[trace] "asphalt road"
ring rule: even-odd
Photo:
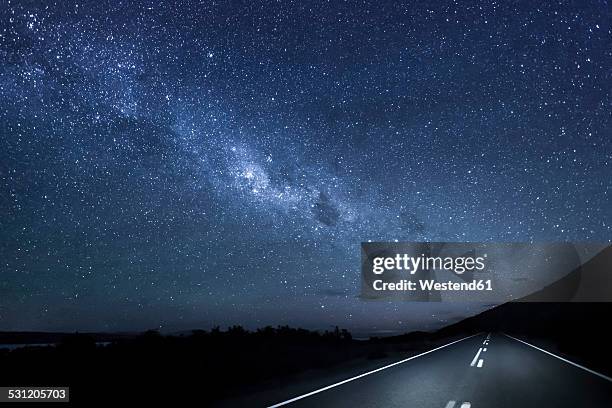
[[[488,334],[484,333],[458,342],[430,353],[282,405],[293,408],[306,407],[390,407],[474,408],[487,407],[537,408],[548,407],[612,407],[612,382],[506,336],[502,334]]]

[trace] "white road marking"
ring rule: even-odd
[[[469,408],[471,407],[471,403],[469,402],[465,402],[459,407],[462,408]]]
[[[483,364],[483,359],[481,359],[478,361],[477,368],[482,368]]]
[[[547,354],[565,362],[574,366],[582,369],[588,372],[606,380],[612,382],[612,378],[600,373],[573,362],[536,346],[514,337],[504,333],[508,337],[531,347]]]
[[[457,340],[433,349],[411,357],[402,360],[379,368],[347,379],[330,385],[313,391],[293,398],[270,406],[267,408],[274,408],[282,406],[330,389],[352,381],[383,370],[406,362],[436,351],[454,344],[481,334],[481,332],[473,335]]]
[[[490,334],[489,332],[486,338],[488,340],[490,337],[491,332]]]
[[[487,348],[483,348],[483,352],[486,352],[487,350]]]
[[[454,407],[456,402],[454,400],[450,400],[446,405],[445,408],[452,408]]]
[[[479,349],[475,356],[470,365],[471,366],[473,367],[476,363],[478,359],[481,352],[482,352],[482,348],[479,348]]]

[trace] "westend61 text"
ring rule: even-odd
[[[469,282],[454,282],[450,281],[444,282],[438,282],[432,279],[421,279],[417,281],[403,280],[396,282],[385,282],[382,280],[375,280],[373,283],[373,289],[376,291],[416,291],[418,290],[425,291],[493,291],[491,280],[473,280]]]

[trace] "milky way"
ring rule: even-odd
[[[558,3],[518,2],[428,2],[415,5],[392,2],[172,2],[142,1],[31,2],[3,1],[0,10],[1,205],[0,330],[139,330],[149,328],[168,330],[236,324],[252,327],[283,324],[325,329],[337,324],[359,332],[380,333],[435,327],[481,309],[484,305],[454,304],[371,303],[359,300],[360,241],[610,241],[612,230],[611,174],[612,148],[610,89],[611,35],[608,5],[603,2]]]

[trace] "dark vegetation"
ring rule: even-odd
[[[268,327],[254,331],[247,331],[238,325],[225,331],[215,329],[211,331],[195,330],[190,335],[164,336],[153,330],[137,336],[122,338],[105,345],[96,344],[97,337],[85,334],[65,335],[56,347],[28,347],[11,350],[0,350],[1,384],[24,385],[71,386],[71,401],[116,401],[121,400],[144,401],[196,399],[200,404],[212,403],[216,400],[254,390],[271,381],[291,381],[291,376],[309,369],[326,369],[354,359],[375,359],[387,357],[389,352],[408,352],[428,345],[430,335],[423,334],[408,343],[401,339],[372,339],[368,341],[355,341],[348,331],[337,329],[323,333],[286,327]]]
[[[54,332],[0,332],[0,344],[48,344],[61,342],[70,334]],[[134,336],[134,334],[122,333],[88,333],[88,336],[93,337],[97,343],[108,342],[122,339],[126,339]]]

